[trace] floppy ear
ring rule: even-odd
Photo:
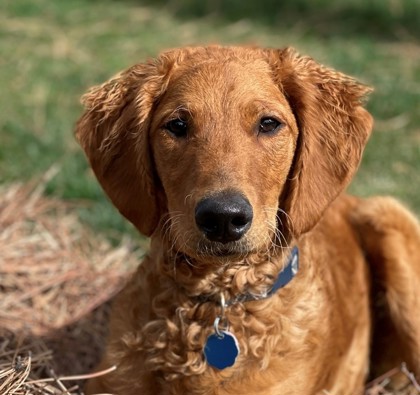
[[[148,132],[153,105],[165,89],[167,82],[167,72],[170,68],[157,62],[153,63],[135,65],[104,84],[100,86],[94,87],[83,96],[82,101],[86,109],[76,126],[76,136],[85,151],[93,170],[101,185],[121,214],[134,224],[140,232],[148,236],[152,234],[159,220],[160,215],[157,201],[154,175],[152,169],[148,138]]]
[[[373,126],[372,116],[362,107],[364,97],[372,90],[341,73],[322,66],[309,57],[301,57],[292,49],[288,48],[280,51],[273,51],[271,55],[276,81],[287,98],[296,117],[299,133],[295,157],[284,192],[280,199],[280,207],[288,214],[290,222],[290,231],[296,236],[309,230],[315,225],[329,205],[348,184],[357,169],[361,159],[362,153]]]

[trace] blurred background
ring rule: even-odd
[[[83,111],[78,99],[90,86],[103,82],[119,71],[169,48],[191,44],[223,43],[228,44],[253,44],[272,47],[294,46],[302,53],[311,55],[320,62],[345,72],[374,87],[368,108],[376,119],[375,132],[368,145],[361,168],[350,189],[359,195],[388,194],[399,197],[420,215],[420,0],[414,0],[190,0],[150,1],[144,0],[1,0],[0,6],[0,185],[27,180],[43,174],[52,166],[56,166],[59,173],[48,183],[47,193],[66,200],[83,201],[79,214],[85,223],[116,241],[127,232],[133,232],[107,200],[94,179],[84,157],[73,136],[74,123]]]

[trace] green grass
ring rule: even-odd
[[[376,130],[368,146],[361,169],[350,190],[361,195],[386,194],[398,196],[420,214],[420,44],[420,8],[418,0],[306,0],[214,1],[173,0],[168,2],[159,1],[53,0],[3,0],[0,4],[0,183],[23,180],[42,174],[53,164],[60,166],[60,173],[48,184],[48,193],[68,199],[82,199],[92,203],[81,211],[82,218],[97,229],[111,235],[130,230],[104,196],[93,177],[73,136],[74,124],[82,110],[78,99],[89,86],[102,82],[120,70],[170,47],[217,42],[229,44],[251,43],[276,47],[291,45],[327,64],[356,76],[376,89],[368,105],[376,120]]]

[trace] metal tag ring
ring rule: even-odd
[[[223,317],[225,317],[225,310],[226,306],[225,297],[222,291],[220,294],[220,300],[221,312],[220,316]]]
[[[229,324],[226,318],[227,317],[217,316],[214,322],[214,329],[216,334],[219,338],[223,338],[224,336],[223,331],[227,331],[229,328]],[[218,327],[222,324],[223,325],[224,323],[224,328],[220,328]]]

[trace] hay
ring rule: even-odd
[[[88,373],[97,363],[103,349],[109,312],[109,302],[122,286],[129,272],[137,266],[142,251],[132,246],[128,240],[123,241],[119,247],[113,248],[107,241],[80,224],[73,208],[57,199],[42,197],[46,182],[53,176],[53,169],[41,179],[27,184],[14,184],[0,189],[0,395],[71,395],[82,394],[84,380],[94,375]],[[369,383],[365,395],[387,395],[392,394],[409,395],[420,394],[420,387],[407,369],[403,366],[394,369]],[[390,381],[399,375],[400,388],[392,390],[388,388]],[[108,374],[107,370],[98,374]]]
[[[96,363],[103,347],[109,308],[109,301],[121,288],[127,275],[138,263],[142,252],[132,246],[127,239],[115,249],[107,241],[80,224],[73,207],[56,199],[42,197],[47,180],[53,175],[54,169],[40,179],[27,184],[13,184],[0,190],[0,395],[43,394],[80,394],[80,376],[63,379],[58,377],[89,372]]]
[[[405,363],[402,363],[400,367],[396,367],[376,378],[367,384],[365,395],[416,395],[420,394],[420,386],[413,373],[408,370]]]

